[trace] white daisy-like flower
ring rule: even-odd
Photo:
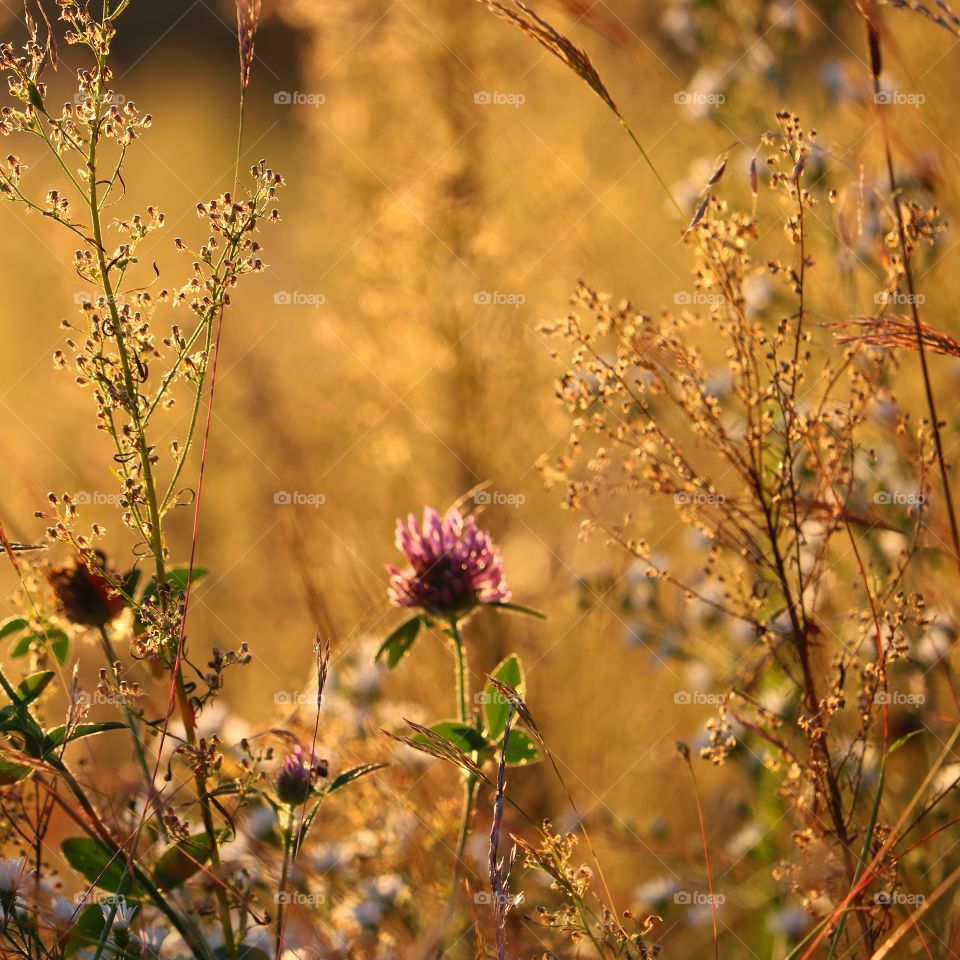
[[[79,910],[77,904],[57,893],[53,898],[47,916],[49,924],[52,930],[60,939],[71,931],[76,923]]]
[[[158,924],[146,928],[142,931],[141,940],[143,952],[144,956],[153,960],[160,957],[163,944],[170,932],[168,928]]]
[[[11,916],[15,910],[24,905],[25,901],[20,892],[26,885],[35,872],[25,869],[25,862],[24,858],[14,859],[5,858],[0,860],[0,911],[7,917]]]
[[[115,902],[107,902],[101,903],[101,907],[105,920],[109,922],[112,914],[113,918],[112,927],[115,930],[125,931],[130,928],[135,912],[135,908],[128,905],[124,897],[118,897]]]
[[[0,860],[0,894],[9,894],[16,895],[32,874],[32,871],[25,871],[25,858],[13,859],[5,858]]]

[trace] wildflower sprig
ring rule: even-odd
[[[401,741],[432,756],[450,755],[461,768],[464,782],[463,814],[457,846],[454,877],[447,909],[450,913],[470,834],[478,787],[481,780],[481,764],[493,761],[508,721],[508,704],[491,684],[476,698],[483,708],[479,712],[470,702],[468,658],[461,628],[477,610],[487,607],[506,609],[542,617],[538,612],[512,604],[500,553],[489,534],[480,528],[472,515],[465,518],[455,506],[442,516],[430,506],[424,508],[422,524],[411,513],[405,523],[398,518],[395,543],[409,562],[407,568],[390,567],[389,599],[397,606],[418,611],[387,638],[377,653],[377,660],[385,659],[392,670],[411,649],[422,627],[439,627],[448,638],[454,655],[457,718],[436,722]],[[522,732],[513,731],[503,760],[510,765],[529,764],[541,759],[535,743]],[[525,683],[519,656],[510,654],[494,669],[491,676],[524,691]],[[438,956],[444,947],[441,939]]]
[[[231,815],[212,795],[224,775],[227,753],[217,737],[197,735],[197,715],[220,693],[226,669],[251,662],[245,643],[232,652],[215,649],[206,668],[196,667],[203,689],[185,675],[191,664],[184,642],[188,591],[204,571],[194,565],[174,567],[164,521],[171,508],[194,499],[181,480],[194,443],[204,398],[208,399],[223,316],[238,282],[265,269],[258,237],[262,224],[280,220],[276,202],[284,179],[263,160],[251,168],[249,181],[197,206],[206,239],[194,244],[178,238],[173,246],[193,258],[186,281],[162,287],[158,268],[142,265],[143,247],[166,227],[166,214],[152,203],[140,212],[118,212],[126,195],[125,165],[131,148],[151,129],[152,117],[114,88],[111,54],[120,16],[129,8],[129,0],[103,3],[95,13],[89,4],[59,0],[67,44],[83,55],[71,101],[54,107],[43,73],[57,61],[52,35],[42,43],[39,25],[27,16],[29,39],[19,51],[11,44],[0,45],[0,70],[7,75],[10,103],[0,111],[0,136],[40,141],[55,162],[57,183],[41,183],[13,151],[0,167],[0,197],[67,230],[75,241],[71,270],[85,285],[76,319],[64,321],[68,339],[53,361],[94,396],[98,426],[113,442],[112,468],[119,481],[119,517],[137,538],[136,553],[150,562],[126,575],[115,571],[95,545],[105,532],[98,524],[81,533],[78,503],[68,495],[53,495],[39,516],[46,521],[49,543],[69,546],[75,562],[46,576],[57,602],[48,614],[23,580],[31,614],[4,626],[23,656],[51,652],[59,665],[66,661],[71,636],[91,629],[98,636],[106,660],[93,695],[121,711],[124,722],[88,723],[91,696],[74,679],[66,724],[51,725],[43,718],[45,695],[54,686],[55,671],[32,673],[20,686],[1,680],[9,701],[2,729],[8,742],[7,781],[41,796],[45,776],[64,781],[93,833],[65,843],[64,858],[91,883],[139,900],[152,900],[195,956],[210,960],[212,953],[192,921],[160,894],[200,869],[209,870],[226,958],[235,958],[238,944],[231,872],[222,862],[219,849],[235,835]],[[143,777],[143,805],[131,836],[120,845],[64,757],[73,741],[122,728],[128,729]],[[201,829],[198,834],[173,814],[161,816],[153,800],[161,758],[155,747],[176,735],[168,729],[171,717],[145,714],[140,684],[126,678],[131,665],[116,651],[122,638],[135,659],[147,659],[158,676],[167,675],[183,734],[172,755],[194,784]],[[128,922],[141,922],[116,904],[102,917],[84,910],[77,921],[98,953],[132,949]],[[186,394],[191,412],[185,436],[160,449],[158,416],[182,395]],[[185,853],[175,844],[151,866],[140,852],[144,837],[167,842],[175,822],[177,843],[188,843],[192,869],[170,869]],[[158,333],[159,314],[169,306],[184,309],[189,319]],[[42,832],[34,853],[40,870]]]
[[[455,506],[442,517],[434,508],[425,507],[421,524],[411,513],[405,522],[397,520],[396,545],[405,555],[410,566],[403,569],[390,565],[389,598],[395,605],[418,612],[389,635],[378,651],[377,660],[384,660],[392,670],[410,650],[422,627],[438,627],[448,636],[455,655],[457,720],[438,723],[431,728],[469,753],[491,758],[502,736],[507,710],[492,687],[477,695],[477,703],[484,706],[479,713],[470,706],[467,662],[462,627],[475,612],[485,607],[515,611],[543,618],[539,612],[510,603],[512,595],[506,580],[500,553],[489,534],[480,528],[472,515],[465,518]],[[495,668],[491,675],[522,690],[524,681],[518,656],[512,653]],[[530,760],[537,758],[531,744]]]

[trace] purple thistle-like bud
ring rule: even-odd
[[[292,806],[304,803],[312,792],[314,775],[314,758],[306,756],[300,746],[296,745],[286,758],[276,778],[276,790],[278,798],[281,802]]]
[[[397,520],[396,545],[406,556],[410,565],[405,571],[393,566],[387,567],[391,577],[389,593],[391,601],[401,607],[418,608],[432,615],[446,617],[462,616],[477,605],[510,601],[511,593],[505,579],[500,553],[489,534],[479,528],[472,516],[465,520],[457,509],[451,509],[443,519],[433,507],[425,507],[421,527],[411,513],[405,525],[402,520]]]

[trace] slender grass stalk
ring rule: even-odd
[[[719,946],[719,935],[717,915],[717,905],[709,854],[709,848],[699,788],[694,770],[691,762],[689,748],[684,744],[678,744],[679,753],[688,769],[693,786],[695,802],[698,818],[710,899],[713,933],[714,957],[718,960],[720,955]]]
[[[870,17],[865,15],[871,78],[883,137],[884,155],[891,202],[893,206],[904,276],[908,287],[910,311],[916,337],[916,347],[920,363],[921,375],[929,416],[948,519],[954,561],[960,575],[960,535],[942,439],[940,421],[928,364],[926,343],[920,313],[898,185],[894,165],[890,135],[885,108],[880,100],[881,42],[877,27]]]
[[[470,835],[478,784],[476,776],[468,771],[463,771],[463,809],[457,843],[454,855],[454,870],[451,880],[436,956],[437,960],[443,957],[446,935],[446,928],[453,914],[459,886],[465,865],[466,850]],[[468,705],[469,683],[467,672],[467,657],[457,619],[452,617],[446,630],[453,646],[455,661],[455,673],[458,719],[464,726],[471,726],[471,717]]]
[[[284,931],[286,916],[285,908],[287,893],[287,880],[290,867],[293,842],[295,815],[294,807],[290,805],[288,809],[288,820],[284,829],[283,840],[283,859],[277,899],[277,913],[275,925],[276,937],[277,960],[279,959],[283,950]]]

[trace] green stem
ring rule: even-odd
[[[443,930],[444,932],[453,912],[458,886],[463,873],[465,855],[470,833],[478,782],[475,774],[465,771],[463,812],[455,855],[454,871],[444,916]],[[456,619],[451,619],[447,632],[451,639],[454,647],[458,714],[459,721],[465,726],[471,726],[471,719],[468,703],[469,688],[468,684],[466,655]],[[436,960],[442,960],[445,946],[443,931],[437,948]]]
[[[139,732],[137,716],[127,705],[123,706],[126,722],[130,732],[135,754],[147,785],[148,791],[152,790],[153,776],[148,764],[143,744]],[[101,626],[99,630],[102,646],[110,668],[117,661],[117,657],[105,627]],[[167,830],[162,818],[156,818],[163,836],[167,839]]]
[[[104,65],[102,59],[98,63],[98,77],[96,95],[96,115],[92,129],[87,162],[89,201],[91,225],[101,283],[111,318],[129,412],[135,435],[150,520],[150,546],[153,553],[158,586],[165,581],[165,565],[161,521],[149,449],[142,427],[139,406],[139,393],[134,380],[127,346],[104,248],[97,177],[97,152],[100,119],[99,110],[105,91],[103,79]]]
[[[456,669],[458,704],[458,719],[465,726],[471,726],[471,719],[468,703],[469,688],[468,684],[466,655],[456,621],[451,621],[449,634],[453,640],[456,660]],[[465,772],[465,793],[464,810],[456,854],[456,874],[454,878],[455,884],[461,871],[466,846],[469,836],[477,783],[477,778],[473,773]]]
[[[448,632],[453,642],[456,662],[456,682],[458,705],[458,718],[461,723],[467,724],[469,718],[467,701],[468,695],[468,682],[466,672],[466,656],[456,620],[451,620]]]
[[[162,520],[150,456],[150,450],[143,427],[139,403],[139,391],[134,380],[129,355],[103,243],[97,173],[97,148],[99,137],[100,109],[106,91],[103,79],[105,65],[102,54],[98,59],[98,73],[95,94],[95,117],[92,129],[87,164],[90,215],[100,278],[114,330],[114,337],[139,459],[150,521],[149,544],[154,560],[158,588],[166,581],[165,551],[162,530]],[[221,865],[215,827],[204,778],[196,777],[196,784],[204,828],[210,844],[212,866],[215,874]],[[174,679],[180,711],[189,745],[196,746],[196,734],[192,708],[187,695],[181,666],[174,667]],[[228,960],[237,960],[228,898],[220,881],[215,888],[215,892]]]
[[[276,927],[277,956],[279,957],[282,951],[283,941],[285,896],[292,843],[294,816],[294,810],[291,804],[289,811],[289,819],[284,835],[284,856],[280,881],[278,891]]]

